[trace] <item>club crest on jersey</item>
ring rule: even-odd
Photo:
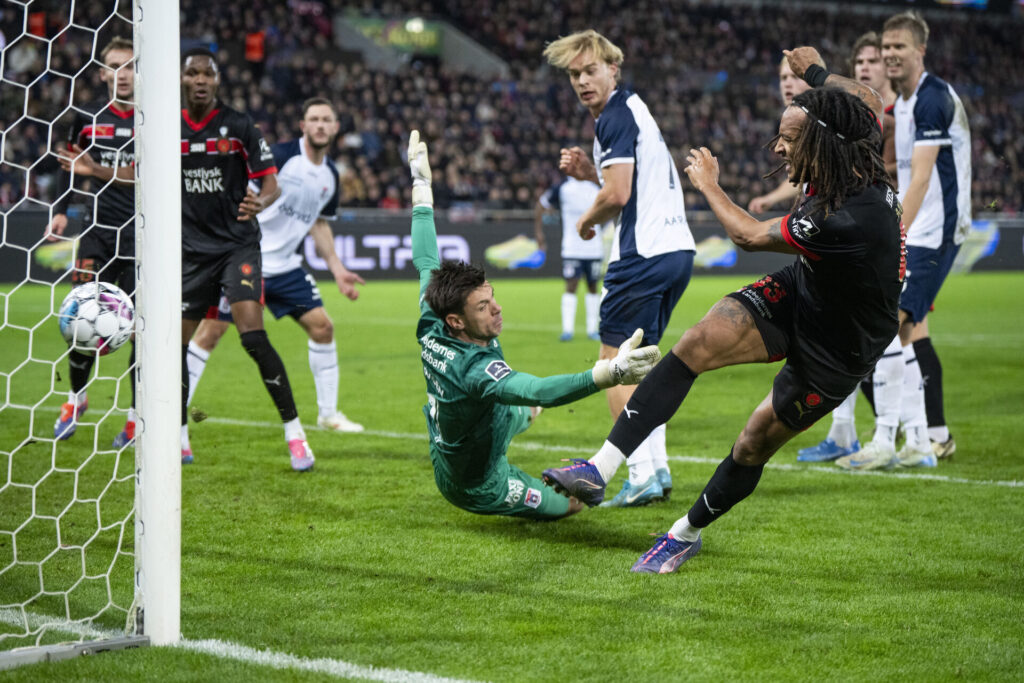
[[[511,368],[504,361],[498,360],[494,360],[485,369],[486,374],[496,381],[501,380],[509,374],[511,373]]]
[[[226,126],[221,126],[219,129],[219,136],[215,143],[215,148],[218,154],[223,155],[229,154],[231,150],[231,141],[227,136],[228,130]]]

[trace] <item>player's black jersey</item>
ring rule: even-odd
[[[902,210],[893,190],[885,184],[878,183],[847,199],[838,210],[817,209],[808,214],[810,199],[782,220],[782,233],[787,242],[800,252],[796,273],[795,343],[798,351],[819,363],[855,374],[867,374],[898,331],[898,305],[905,269],[904,233],[900,218]]]
[[[249,116],[218,103],[217,107],[202,121],[196,122],[191,119],[186,110],[182,109],[182,244],[184,252],[200,254],[218,254],[227,252],[239,245],[259,245],[260,231],[256,218],[240,222],[237,218],[240,205],[245,196],[249,179],[262,177],[277,171],[270,148]]]
[[[89,107],[87,113],[76,110],[67,138],[67,149],[76,144],[102,166],[115,169],[134,165],[134,110],[122,112],[110,107],[108,102],[102,102]],[[76,183],[79,189],[86,189],[93,194],[88,196],[90,214],[96,224],[116,228],[128,225],[121,239],[134,241],[134,225],[132,221],[135,211],[134,185],[113,181],[105,182],[92,178],[85,178]],[[68,192],[56,203],[55,212],[66,214],[69,201],[73,195],[76,200],[83,195]],[[70,182],[70,173],[61,171],[58,182],[58,192],[62,193],[67,190]],[[91,231],[112,242],[117,239],[117,233],[112,230]]]

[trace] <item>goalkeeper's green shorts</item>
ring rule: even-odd
[[[525,473],[517,467],[506,462],[506,476],[487,486],[462,491],[454,489],[451,484],[436,477],[439,489],[444,497],[455,506],[476,514],[513,516],[531,519],[551,519],[565,516],[569,508],[569,499],[540,480]]]
[[[435,469],[435,479],[442,495],[455,506],[476,514],[516,516],[531,519],[551,519],[565,516],[569,508],[569,499],[542,481],[527,474],[502,457],[499,470],[489,477],[486,484],[470,489],[461,489],[445,478]],[[509,438],[524,431],[530,425],[530,411],[528,407],[513,406],[511,412],[512,423],[509,430]]]

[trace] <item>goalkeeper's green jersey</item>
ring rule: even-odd
[[[417,332],[428,398],[424,411],[427,417],[431,456],[438,485],[449,498],[463,494],[468,498],[487,497],[491,492],[504,498],[508,477],[508,465],[505,455],[510,439],[523,428],[512,406],[554,406],[580,399],[597,391],[591,371],[540,378],[514,370],[506,363],[498,339],[493,339],[485,346],[459,340],[449,334],[444,323],[430,308],[423,298],[432,270],[440,266],[432,208],[419,206],[413,209],[412,226],[413,261],[420,278],[420,315]]]

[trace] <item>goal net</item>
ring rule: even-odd
[[[179,638],[180,566],[180,466],[177,453],[180,382],[180,149],[175,130],[180,130],[178,0],[6,0],[0,12],[0,446],[0,667],[148,643],[167,644]],[[106,356],[69,348],[57,323],[61,303],[74,285],[93,279],[122,286],[135,298],[135,341]]]

